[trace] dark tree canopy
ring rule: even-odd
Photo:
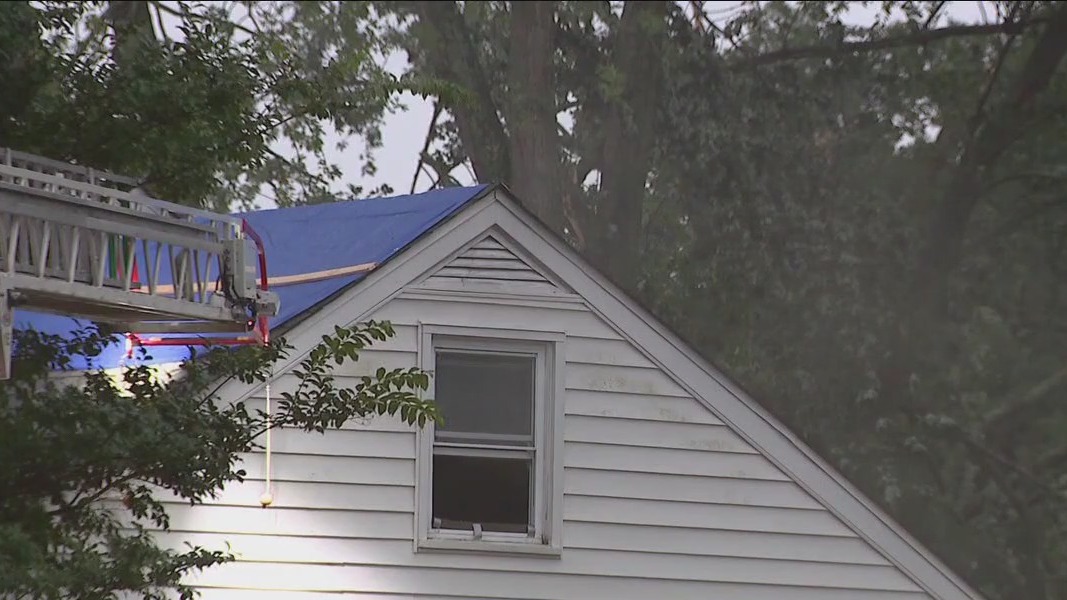
[[[505,180],[528,206],[739,381],[990,598],[1058,599],[1067,583],[1067,389],[1066,255],[1067,205],[1062,191],[1067,179],[1067,4],[1048,2],[987,2],[987,22],[952,23],[944,2],[850,3],[846,2],[742,3],[724,16],[715,3],[618,2],[482,3],[404,2],[375,5],[400,19],[396,42],[412,56],[412,73],[460,84],[474,101],[441,101],[423,161],[445,185],[456,166],[468,165],[480,180]],[[873,22],[847,26],[843,14],[856,7],[875,8]]]

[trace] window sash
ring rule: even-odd
[[[542,495],[538,486],[543,484],[543,477],[538,470],[541,462],[537,447],[520,447],[501,445],[467,444],[463,443],[434,442],[431,455],[464,456],[486,458],[498,458],[527,461],[531,463],[531,476],[528,501],[531,514],[529,529],[526,534],[493,531],[482,533],[482,539],[506,538],[523,539],[536,539],[542,533],[543,507],[538,500]],[[440,534],[460,535],[464,538],[474,536],[473,531],[434,526],[435,517],[431,514],[431,531]],[[433,481],[432,464],[431,460],[431,486]]]
[[[517,541],[528,541],[538,539],[542,531],[539,519],[543,507],[538,505],[539,492],[537,485],[542,479],[536,470],[539,457],[535,449],[493,448],[447,447],[433,447],[431,455],[431,487],[430,518],[430,531],[441,536],[468,540],[474,536],[473,530],[452,528],[434,525],[440,519],[433,514],[432,489],[433,484],[432,473],[432,457],[440,455],[451,456],[461,456],[477,458],[501,458],[531,463],[531,467],[528,503],[530,513],[526,533],[495,531],[484,531],[481,536],[482,540]]]
[[[528,448],[518,448],[510,446],[501,446],[466,444],[448,444],[434,443],[433,454],[458,456],[511,458],[528,457],[536,458],[537,449],[532,447]]]
[[[487,541],[516,542],[541,542],[547,527],[546,512],[551,500],[546,489],[545,455],[546,433],[546,401],[549,387],[546,343],[514,341],[503,339],[459,339],[446,336],[444,340],[433,334],[427,350],[431,370],[435,369],[438,352],[517,355],[535,357],[532,443],[528,446],[460,442],[449,439],[479,437],[484,440],[499,434],[484,435],[471,432],[458,432],[440,431],[434,426],[431,434],[430,463],[428,467],[431,501],[425,510],[432,511],[432,487],[433,483],[432,455],[444,454],[509,458],[530,457],[532,463],[532,479],[530,487],[530,506],[533,528],[528,534],[497,532],[484,532],[480,539]],[[463,530],[441,529],[433,526],[433,512],[429,516],[429,531],[434,537],[473,540],[474,532]],[[525,438],[530,436],[513,436]]]
[[[493,429],[501,428],[508,433],[489,432],[480,433],[474,423],[459,424],[463,429],[454,430],[447,420],[443,428],[434,427],[435,439],[462,438],[474,440],[480,443],[498,440],[510,440],[522,445],[533,445],[538,433],[537,410],[539,387],[537,378],[544,374],[543,366],[542,351],[522,348],[512,348],[508,350],[493,348],[481,348],[460,343],[433,344],[432,350],[435,374],[440,368],[439,359],[446,354],[451,362],[460,359],[459,369],[468,368],[473,365],[462,366],[462,356],[474,356],[509,359],[523,359],[522,371],[527,375],[530,364],[526,361],[532,360],[534,389],[522,392],[521,403],[511,404],[513,399],[482,396],[478,398],[479,402],[505,400],[509,405],[502,410],[509,412],[516,409],[527,414],[522,419],[529,419],[529,432],[514,428],[514,423],[503,422],[491,425],[484,422],[479,424]],[[508,374],[515,365],[505,363],[497,374]],[[463,404],[464,398],[451,398],[450,403]],[[475,361],[473,366],[485,366]],[[438,382],[435,376],[435,391]],[[492,370],[496,365],[486,367]]]
[[[493,340],[494,343],[451,341],[437,343],[433,344],[433,353],[443,352],[461,355],[515,356],[520,357],[535,357],[543,352],[539,349],[529,349],[513,347],[509,347],[511,344],[505,340]]]
[[[435,444],[451,444],[456,443],[483,446],[496,445],[514,447],[533,446],[536,438],[537,428],[535,423],[534,435],[510,434],[497,434],[470,432],[444,431],[435,428]],[[490,441],[501,442],[497,444],[483,443]]]

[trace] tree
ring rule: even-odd
[[[863,55],[833,63],[833,70],[796,73],[789,64],[765,65],[759,78],[744,71],[710,72],[698,54],[672,75],[678,100],[708,89],[721,90],[709,102],[674,101],[666,156],[695,156],[694,162],[676,161],[656,174],[659,217],[648,225],[648,261],[662,273],[645,297],[681,331],[690,332],[698,345],[893,514],[990,597],[1055,598],[1064,575],[1063,466],[1052,458],[1063,450],[1064,413],[1055,401],[1062,396],[1063,322],[1058,302],[1062,261],[1055,251],[1064,226],[1049,181],[1064,148],[1039,128],[1030,129],[988,180],[1009,179],[983,195],[982,216],[970,225],[962,263],[946,279],[939,299],[918,297],[915,282],[939,184],[929,173],[937,157],[923,137],[931,118],[942,107],[965,106],[988,77],[987,65],[969,59],[990,44],[989,40],[961,39],[875,61]],[[987,419],[1016,404],[1029,409],[997,427],[1006,437],[991,437]],[[744,128],[699,128],[722,114],[743,115]],[[920,143],[898,146],[902,131],[913,135]],[[1037,209],[1045,221],[1024,220]],[[935,66],[919,77],[923,61]]]
[[[452,119],[430,129],[429,138],[441,138],[451,159],[431,161],[452,169],[467,161],[479,180],[506,180],[540,218],[568,233],[618,281],[631,287],[641,247],[644,190],[654,169],[650,150],[655,146],[665,92],[662,59],[667,41],[692,33],[691,18],[679,3],[655,2],[605,3],[540,2],[535,4],[404,2],[380,4],[377,10],[403,19],[393,38],[412,57],[412,73],[439,78],[460,85],[474,97],[460,104],[442,100]],[[894,48],[911,49],[937,41],[1035,30],[1049,21],[1038,5],[1006,13],[1002,23],[984,26],[945,26],[911,34],[943,8],[934,3],[906,3],[906,21],[891,26],[882,18],[870,28],[846,28],[837,20],[848,5],[868,3],[820,2],[796,10],[775,3],[766,11],[757,3],[743,3],[729,23],[708,35],[720,64],[705,64],[706,69],[742,69],[807,58],[830,58]],[[807,32],[796,26],[799,19],[821,19]],[[561,128],[556,119],[566,113],[574,123],[572,128]],[[598,185],[584,185],[591,172],[598,175]],[[448,170],[437,174],[436,181],[448,181]]]
[[[966,24],[946,19],[946,2],[862,3],[741,3],[724,19],[712,20],[701,3],[454,3],[406,2],[375,5],[399,20],[392,39],[411,56],[411,73],[445,79],[468,90],[472,102],[440,101],[422,155],[438,185],[448,185],[453,169],[469,167],[479,180],[505,180],[534,212],[687,337],[991,597],[1058,598],[1066,584],[1067,412],[1057,401],[1067,389],[1063,289],[1064,182],[1067,12],[1061,2],[989,2],[986,22]],[[848,9],[868,5],[881,8],[867,25],[845,25]]]
[[[398,43],[410,55],[417,74],[438,78],[463,87],[473,99],[459,104],[444,102],[453,118],[429,133],[428,139],[441,135],[446,145],[441,156],[431,161],[446,166],[435,178],[446,182],[450,170],[468,160],[478,180],[507,180],[538,217],[567,234],[622,284],[634,283],[628,277],[637,263],[644,182],[651,167],[652,143],[661,88],[661,62],[658,57],[667,38],[670,4],[663,2],[629,2],[618,16],[605,4],[583,3],[476,3],[403,2],[378,5],[378,10],[404,18],[405,32]],[[557,115],[573,109],[574,133],[558,130]],[[582,182],[596,170],[605,184],[592,193]],[[600,41],[594,31],[600,25],[611,29],[612,35]]]
[[[380,116],[395,106],[397,91],[450,95],[447,87],[412,78],[400,80],[380,68],[373,59],[382,43],[368,18],[368,3],[239,3],[83,2],[50,1],[37,3],[9,2],[0,7],[0,78],[6,90],[0,105],[0,141],[16,149],[139,177],[153,196],[223,210],[250,207],[266,199],[281,205],[327,201],[389,190],[338,189],[339,169],[327,156],[325,141],[329,130],[364,138],[366,148],[362,154],[364,173],[374,172],[373,150],[380,144]]]
[[[28,330],[16,333],[14,378],[0,388],[0,475],[7,486],[0,502],[0,596],[41,600],[111,598],[122,592],[144,598],[163,598],[173,591],[188,599],[193,591],[181,582],[183,575],[231,560],[228,554],[196,547],[178,551],[161,546],[154,533],[170,528],[166,501],[197,504],[217,495],[226,484],[244,480],[240,456],[261,447],[258,440],[269,428],[290,427],[321,433],[356,417],[395,414],[407,423],[421,425],[438,416],[432,404],[417,395],[428,386],[428,375],[416,369],[379,370],[350,389],[336,386],[330,374],[333,366],[357,360],[361,349],[395,334],[388,323],[371,322],[336,330],[308,354],[295,372],[300,382],[295,392],[284,392],[271,413],[218,397],[221,384],[234,379],[248,383],[266,382],[273,364],[292,349],[282,341],[265,348],[214,349],[186,362],[175,377],[160,376],[147,366],[129,367],[116,377],[100,369],[83,374],[73,386],[68,375],[71,356],[94,356],[112,339],[94,326],[65,339]]]
[[[377,43],[372,32],[345,29],[365,16],[366,4],[257,3],[244,12],[254,29],[239,22],[219,6],[128,2],[12,2],[0,4],[0,145],[137,176],[151,193],[165,199],[224,210],[247,205],[268,189],[279,204],[334,200],[337,169],[324,159],[324,132],[330,127],[365,135],[373,150],[378,119],[400,89],[448,91],[387,76],[370,58]],[[0,474],[6,490],[0,502],[0,596],[7,598],[112,598],[123,592],[145,598],[163,598],[172,590],[191,596],[181,580],[186,573],[225,562],[230,556],[194,547],[179,552],[162,546],[152,532],[169,528],[167,500],[199,503],[245,477],[238,458],[257,447],[260,434],[283,425],[320,433],[361,415],[398,414],[405,422],[419,424],[437,417],[432,405],[418,397],[429,381],[420,370],[380,370],[349,389],[335,385],[330,368],[356,359],[364,346],[394,334],[387,322],[337,329],[304,359],[297,371],[300,388],[281,397],[271,414],[218,397],[220,384],[235,378],[250,383],[264,382],[272,364],[289,352],[282,339],[263,349],[213,350],[184,364],[175,377],[162,379],[148,367],[128,368],[117,377],[100,370],[70,376],[70,357],[97,354],[110,337],[94,327],[65,339],[29,331],[16,332],[14,378],[0,386]],[[342,53],[320,37],[322,20],[348,33]],[[172,40],[156,22],[169,13],[180,36]]]

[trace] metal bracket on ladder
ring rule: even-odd
[[[0,362],[0,380],[10,377],[11,313],[17,307],[121,325],[127,332],[246,333],[255,329],[265,338],[266,318],[278,314],[278,296],[267,289],[266,264],[261,241],[245,221],[235,216],[221,215],[147,197],[137,189],[132,179],[0,148],[0,321],[3,347]]]

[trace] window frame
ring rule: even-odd
[[[415,533],[415,551],[458,551],[503,553],[559,557],[562,547],[562,485],[563,375],[565,335],[557,332],[478,328],[419,323],[419,368],[433,372],[438,348],[465,351],[531,354],[535,356],[534,431],[534,469],[532,497],[534,535],[483,531],[479,539],[473,533],[456,530],[436,530],[432,528],[432,470],[435,441],[435,427],[431,422],[417,431]],[[435,380],[432,376],[429,397],[433,397]]]

